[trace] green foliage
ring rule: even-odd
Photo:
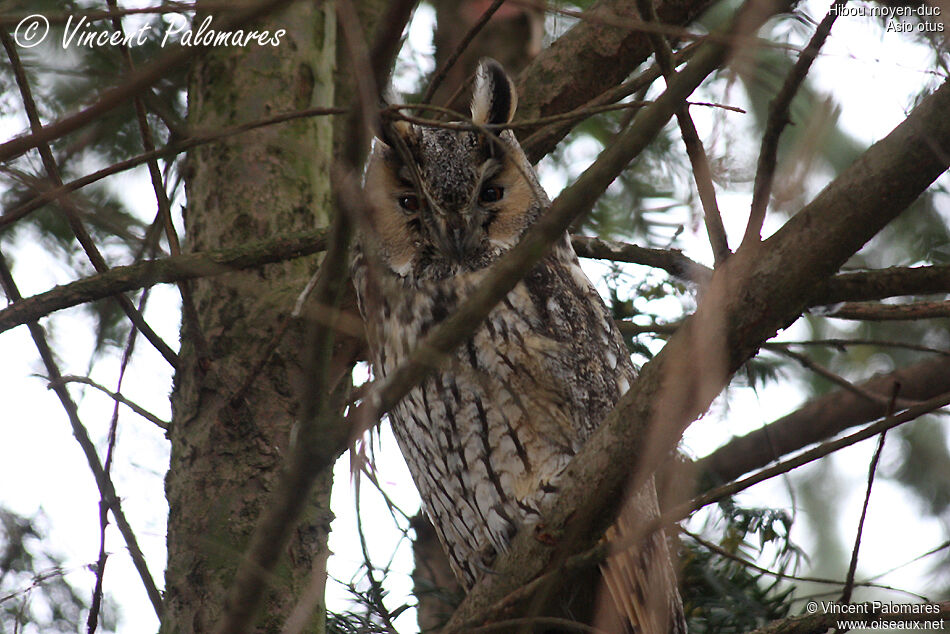
[[[721,519],[713,531],[718,534],[714,549],[698,542],[688,541],[682,544],[680,551],[683,598],[690,632],[694,634],[746,632],[789,614],[794,586],[741,562],[754,560],[765,552],[767,547],[775,554],[771,570],[781,575],[794,568],[802,553],[789,539],[791,519],[783,510],[739,508],[730,499],[720,503]]]
[[[389,633],[393,632],[392,621],[411,606],[404,604],[393,610],[389,610],[383,602],[387,594],[378,583],[370,579],[371,575],[367,575],[368,583],[358,585],[352,582],[346,585],[351,597],[353,608],[340,613],[331,612],[327,614],[327,633],[332,634],[366,634]]]
[[[64,567],[62,558],[48,550],[39,518],[24,518],[0,507],[0,631],[9,632],[74,633],[84,629],[88,605],[77,589],[67,580],[68,570]],[[107,597],[99,616],[100,632],[115,631],[115,606]]]
[[[112,27],[111,23],[98,21],[77,26],[86,7],[74,2],[43,2],[15,3],[8,10],[56,16],[73,16],[69,25],[53,19],[49,35],[39,47],[17,49],[39,116],[43,124],[86,108],[102,90],[124,80],[130,71],[121,49],[110,46],[80,46],[75,38],[87,31]],[[147,228],[152,219],[144,220],[118,192],[120,176],[107,179],[73,192],[66,201],[46,203],[11,225],[0,228],[0,245],[6,254],[15,253],[17,245],[26,241],[39,242],[51,255],[74,270],[76,278],[93,272],[65,217],[68,210],[81,221],[110,264],[125,264],[155,250],[157,234],[146,244]],[[143,153],[143,141],[132,102],[125,102],[88,125],[53,140],[49,146],[62,182],[68,182],[106,166]],[[185,110],[185,68],[178,68],[166,74],[158,83],[140,95],[146,103],[153,142],[159,147],[169,140],[171,130],[181,128]],[[6,164],[0,174],[0,198],[5,214],[14,213],[42,192],[56,186],[35,149]],[[161,38],[167,29],[160,15],[127,16],[123,21],[127,33],[144,26],[145,39],[129,49],[136,67],[162,55]],[[103,345],[126,340],[128,320],[117,318],[114,307],[86,306],[97,322],[97,353]],[[0,111],[19,113],[18,122],[26,126],[25,107],[9,60],[4,55],[0,61]],[[163,166],[167,189],[173,187],[174,163]],[[76,34],[64,54],[63,37],[73,30]],[[150,208],[157,209],[153,194]]]
[[[788,366],[783,360],[772,357],[759,355],[751,359],[742,367],[733,380],[734,384],[743,385],[758,389],[769,383],[774,383],[787,375]]]

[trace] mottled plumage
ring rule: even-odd
[[[566,234],[505,298],[440,372],[413,389],[390,413],[393,429],[430,517],[459,580],[468,588],[483,575],[520,526],[537,522],[547,498],[557,490],[559,474],[634,379],[635,370],[607,309],[581,268]],[[493,139],[482,132],[398,124],[376,145],[365,174],[365,189],[371,211],[354,264],[354,280],[366,323],[376,373],[383,377],[401,364],[429,329],[452,313],[482,282],[491,263],[513,246],[550,203],[510,129]],[[503,70],[489,59],[478,68],[472,119],[479,124],[508,122],[515,109],[515,92]],[[653,485],[636,497],[635,508],[644,517],[657,515]],[[671,577],[665,543],[658,538],[668,585]]]

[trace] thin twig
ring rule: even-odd
[[[838,580],[819,577],[794,575],[781,572],[777,572],[758,565],[715,544],[684,528],[679,527],[679,531],[686,535],[705,548],[721,556],[750,569],[777,579],[830,585],[843,586],[845,582]],[[869,587],[884,590],[903,592],[921,599],[920,595],[891,586],[867,581],[854,583],[858,587]]]
[[[443,65],[436,73],[429,85],[421,101],[424,105],[429,103],[448,72],[455,64],[474,39],[498,9],[506,0],[494,0],[491,4],[479,18],[477,22],[472,26],[461,40],[455,49]]]
[[[865,389],[847,380],[817,363],[805,355],[792,351],[781,345],[773,343],[766,343],[763,347],[793,359],[809,370],[845,389],[868,400],[886,405],[890,403],[889,399],[878,394]]]
[[[652,103],[650,100],[637,100],[617,103],[597,104],[590,103],[578,108],[558,114],[497,124],[476,124],[467,116],[448,107],[424,104],[391,104],[382,111],[381,115],[423,126],[466,131],[482,131],[486,130],[494,132],[506,129],[518,130],[560,123],[573,123],[601,113],[623,110],[637,110]],[[746,113],[742,108],[721,103],[697,101],[687,101],[686,104],[727,110],[740,113]],[[457,120],[444,120],[421,117],[401,112],[405,110],[433,111]]]
[[[137,94],[167,76],[169,70],[204,52],[205,46],[179,46],[121,81],[118,85],[102,92],[99,98],[95,103],[76,113],[65,117],[32,133],[19,136],[0,145],[0,162],[9,161],[42,144],[61,137],[81,127],[99,119],[102,115],[118,107],[133,95]],[[242,25],[279,8],[291,0],[261,0],[236,14],[230,19],[225,18],[216,28],[225,31],[237,29]]]
[[[707,505],[740,492],[758,483],[794,469],[846,447],[850,446],[939,409],[950,405],[950,391],[922,402],[895,415],[886,417],[850,435],[823,443],[794,457],[778,463],[739,480],[717,487],[678,506],[669,512],[669,517],[663,516],[668,521],[676,521]]]
[[[108,524],[108,505],[105,499],[100,499],[99,507],[100,515],[99,554],[95,570],[96,581],[87,618],[87,634],[94,634],[96,630],[103,597],[105,568],[108,558],[106,550],[106,531]],[[119,416],[119,401],[115,400],[109,428],[107,453],[104,468],[107,475],[111,477],[111,471],[117,439],[117,431]],[[116,385],[115,395],[120,395],[125,375],[132,357],[138,332],[137,328],[133,325],[130,330],[120,364],[120,370]],[[143,313],[149,294],[149,289],[144,289],[141,293],[137,309]]]
[[[689,112],[688,105],[684,104],[676,113],[677,119],[687,154],[692,166],[697,189],[704,212],[704,220],[716,265],[722,264],[730,254],[728,243],[717,200],[707,155]],[[672,50],[664,37],[658,33],[650,32],[646,34],[654,49],[657,62],[667,81],[673,78],[676,73]],[[637,0],[637,8],[648,23],[660,24],[653,0]]]
[[[769,111],[761,146],[753,189],[753,196],[748,223],[740,247],[759,241],[771,192],[777,158],[778,143],[782,132],[790,120],[789,116],[790,106],[793,99],[827,37],[841,8],[848,0],[836,0],[833,4],[786,78],[779,92],[770,104]]]
[[[34,320],[27,324],[51,382],[57,383],[51,387],[57,395],[65,410],[74,435],[86,458],[98,487],[101,499],[106,500],[127,546],[132,561],[142,580],[149,598],[157,615],[161,616],[161,595],[150,574],[143,553],[139,547],[134,533],[123,512],[112,482],[103,468],[95,448],[78,414],[78,408],[62,381],[62,376],[48,343],[44,329]],[[9,299],[15,302],[22,299],[5,259],[0,252],[0,284]]]
[[[187,329],[189,341],[194,345],[198,368],[208,370],[211,358],[208,342],[201,329],[190,281],[184,280],[177,284],[182,300],[182,312],[183,324]],[[156,158],[151,158],[147,163],[149,173],[158,208],[158,214],[162,220],[170,254],[174,256],[181,254],[180,242],[172,220],[170,205],[160,167]],[[140,135],[145,154],[156,149],[148,122],[144,101],[140,95],[134,95],[133,100]],[[130,74],[136,70],[129,47],[123,38],[120,47]],[[125,33],[120,16],[113,16],[112,21],[113,27],[117,33]],[[118,6],[116,0],[106,0],[110,11],[118,11]]]
[[[645,89],[662,75],[658,65],[654,65],[632,78],[618,85],[608,89],[585,103],[582,108],[596,107],[615,103]],[[522,141],[522,146],[531,163],[535,163],[541,159],[544,154],[552,149],[570,130],[574,125],[570,122],[546,125],[532,132],[527,138]],[[699,48],[700,42],[692,42],[677,52],[674,56],[674,62],[678,65],[687,61]]]
[[[895,571],[917,562],[925,558],[941,551],[950,549],[950,539],[941,544],[903,563],[893,567],[881,573],[879,573],[869,578],[869,580],[879,579]]]
[[[873,484],[886,436],[886,431],[882,431],[875,451],[869,466],[866,492],[858,525],[845,583],[840,600],[842,604],[850,604],[853,591],[858,557]],[[894,382],[888,409],[887,416],[891,416],[895,408],[900,387],[900,383]]]
[[[938,354],[944,356],[950,356],[950,350],[935,348],[922,345],[903,342],[872,339],[849,339],[832,338],[801,341],[774,341],[773,344],[783,346],[826,346],[838,348],[843,348],[853,346],[870,346],[886,348],[896,348]]]
[[[160,428],[166,431],[170,428],[170,423],[153,414],[141,406],[132,401],[120,393],[112,391],[100,384],[87,377],[72,375],[65,375],[60,378],[58,384],[75,383],[79,383],[88,385],[102,392],[117,402],[127,406],[140,416],[151,422]],[[54,388],[54,381],[47,377],[50,389]]]
[[[318,107],[288,112],[225,128],[195,135],[169,144],[164,147],[113,164],[86,176],[74,180],[61,186],[48,189],[38,196],[3,214],[0,218],[0,229],[17,221],[48,202],[59,199],[64,195],[112,175],[131,169],[154,159],[169,159],[193,148],[263,127],[307,117],[346,114],[350,109]]]
[[[24,69],[19,58],[13,38],[4,31],[0,30],[0,38],[10,60],[31,128],[36,136],[44,130]],[[65,199],[60,201],[60,207],[71,230],[97,272],[104,273],[109,267],[71,202]],[[147,323],[128,298],[119,294],[115,299],[130,320],[159,352],[171,366],[177,367],[178,355],[154,331]],[[62,186],[63,182],[49,143],[45,140],[36,144],[48,176],[56,187]]]

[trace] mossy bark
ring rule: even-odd
[[[212,632],[225,606],[227,593],[248,539],[272,489],[297,409],[300,390],[304,384],[302,333],[290,328],[256,376],[252,375],[315,267],[314,258],[302,258],[194,282],[193,289],[198,324],[182,321],[181,362],[173,392],[172,455],[165,486],[169,503],[168,556],[162,632]],[[194,150],[187,160],[186,250],[203,251],[244,244],[264,237],[328,226],[332,211],[329,170],[333,154],[333,120],[317,116],[263,128]],[[196,131],[215,129],[297,109],[334,105],[337,32],[332,3],[296,3],[248,29],[286,30],[277,46],[214,47],[194,63],[189,80],[189,126]],[[311,571],[324,569],[331,514],[329,508],[330,472],[321,477],[268,591],[258,631],[276,631],[311,582]],[[315,608],[308,631],[324,631],[324,605]],[[250,387],[235,399],[233,394],[251,377]],[[206,341],[208,358],[201,358],[200,337]]]

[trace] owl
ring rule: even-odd
[[[389,412],[392,428],[430,518],[459,582],[467,589],[491,569],[493,561],[520,528],[537,524],[547,502],[557,493],[561,472],[635,379],[635,369],[608,310],[581,267],[566,233],[444,364],[441,369],[412,390]],[[477,69],[471,117],[476,129],[426,126],[397,122],[376,141],[364,175],[364,190],[370,213],[360,233],[352,272],[367,331],[375,374],[383,378],[404,362],[427,332],[453,312],[483,281],[492,263],[517,244],[521,236],[551,204],[511,130],[491,133],[481,126],[510,122],[518,99],[512,82],[498,63],[486,58]],[[657,536],[630,561],[605,574],[611,590],[631,595],[622,601],[635,632],[686,631],[665,538]],[[642,522],[657,516],[659,510],[652,481],[627,504]],[[651,612],[642,606],[664,606]]]

